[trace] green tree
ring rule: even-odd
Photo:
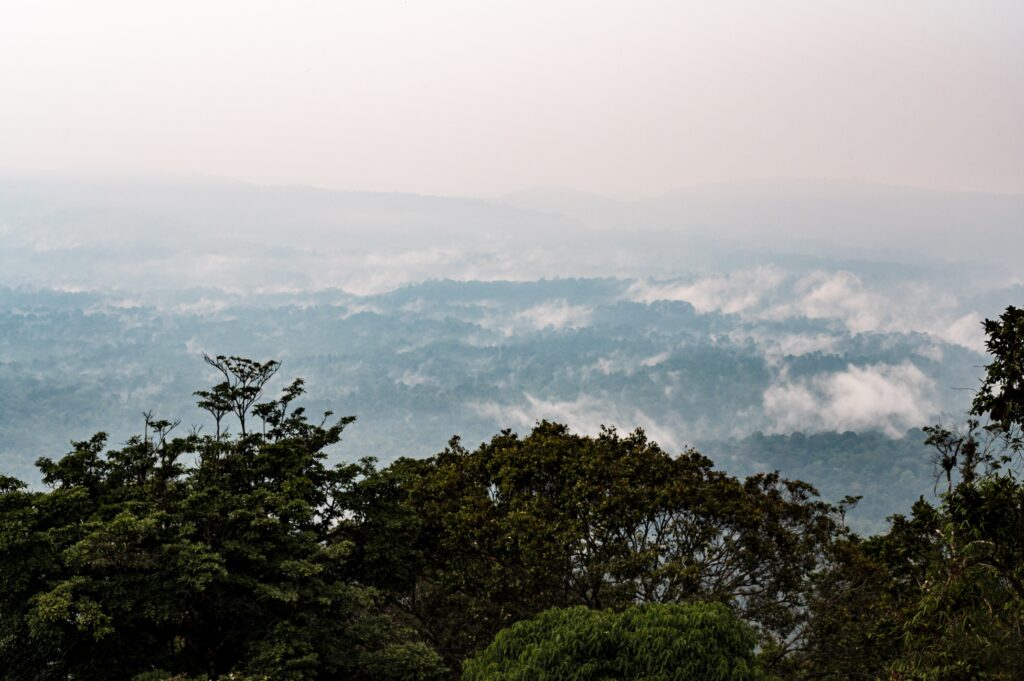
[[[1024,677],[1024,486],[1016,475],[1024,415],[1024,310],[1010,306],[998,320],[985,320],[986,346],[992,358],[972,407],[972,415],[988,420],[989,426],[979,431],[979,423],[973,420],[959,434],[937,427],[930,429],[930,441],[936,446],[948,486],[938,513],[932,515],[935,559],[929,565],[904,627],[904,647],[891,669],[898,678],[980,678],[1007,679]],[[958,482],[953,486],[950,470],[956,468]]]
[[[1015,679],[1024,677],[1024,487],[1019,478],[1020,429],[1024,421],[1018,392],[1024,383],[1023,312],[1011,306],[999,319],[984,322],[992,359],[972,410],[972,418],[963,428],[929,427],[927,441],[934,449],[937,474],[945,489],[937,506],[918,500],[907,517],[894,515],[889,533],[863,541],[852,538],[823,574],[814,598],[807,647],[797,674],[808,678],[979,679]]]
[[[987,416],[993,424],[1006,434],[1012,447],[1018,450],[1022,447],[1021,430],[1024,425],[1024,309],[1009,306],[997,320],[986,320],[983,324],[987,336],[986,347],[993,360],[986,366],[986,375],[972,405],[972,414],[976,416]]]
[[[741,681],[767,678],[754,654],[756,636],[722,604],[694,603],[690,604],[650,604],[630,607],[620,612],[590,609],[584,606],[546,611],[499,632],[492,643],[466,663],[462,679],[467,681],[600,681],[611,679],[626,681]]]
[[[840,681],[851,679],[867,680],[888,677],[889,667],[904,651],[904,626],[913,616],[913,609],[930,569],[941,560],[941,550],[935,537],[940,510],[920,499],[908,517],[894,516],[888,533],[864,539],[851,536],[835,544],[829,552],[826,566],[815,575],[813,592],[808,600],[809,612],[808,625],[799,649],[788,659],[784,670],[786,678]]]
[[[925,564],[922,577],[903,611],[901,647],[889,667],[895,679],[1019,679],[1024,672],[1024,489],[1018,481],[1004,475],[986,475],[974,483],[961,482],[934,513],[915,514],[915,521],[931,525],[931,561]]]
[[[259,405],[256,401],[277,364],[218,357],[226,378],[219,388],[200,394],[201,406],[239,419],[240,435],[170,437],[176,424],[147,415],[145,432],[120,449],[107,451],[103,434],[77,444],[67,456],[37,462],[50,491],[30,492],[11,478],[0,481],[0,679],[104,679],[136,676],[214,678],[227,674],[276,679],[440,679],[446,672],[437,655],[383,612],[378,592],[349,578],[352,545],[339,534],[351,514],[347,505],[355,482],[369,470],[369,463],[326,465],[327,448],[339,442],[349,418],[311,422],[292,403],[303,392],[301,382],[292,383],[278,399]],[[264,418],[264,431],[257,434],[241,425],[253,410]]]
[[[833,508],[817,500],[811,486],[762,474],[742,482],[713,469],[711,461],[691,450],[673,458],[638,431],[623,437],[610,428],[593,438],[571,434],[564,425],[542,422],[525,439],[506,431],[471,452],[454,439],[446,451],[425,462],[401,461],[357,484],[362,520],[353,530],[363,578],[390,593],[393,602],[453,666],[488,643],[499,629],[550,608],[576,605],[620,609],[636,603],[671,603],[713,599],[730,605],[755,626],[773,661],[788,656],[806,624],[806,597],[826,546],[842,533]],[[403,541],[388,546],[380,536],[403,537]],[[387,564],[401,567],[380,571]]]

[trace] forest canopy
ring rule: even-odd
[[[733,478],[696,450],[668,453],[639,430],[624,434],[608,427],[594,437],[576,434],[563,424],[541,421],[524,437],[506,429],[472,450],[455,437],[444,451],[426,459],[403,458],[381,468],[371,459],[329,465],[327,451],[339,442],[352,417],[309,416],[301,404],[305,384],[297,378],[274,398],[264,392],[280,363],[223,356],[205,358],[222,380],[194,395],[218,426],[213,433],[185,432],[179,423],[147,413],[142,433],[113,449],[102,432],[76,444],[65,456],[36,462],[47,489],[39,491],[12,477],[0,477],[0,678],[13,679],[141,679],[280,679],[607,678],[611,670],[642,670],[635,678],[670,678],[677,646],[698,640],[708,663],[685,678],[898,679],[1019,678],[1024,672],[1024,488],[1019,479],[1024,311],[1012,307],[985,325],[992,360],[971,416],[961,427],[931,426],[925,430],[946,490],[936,505],[921,499],[882,534],[863,539],[848,528],[844,517],[857,498],[826,504],[811,484],[769,473]],[[559,645],[591,629],[618,632],[578,666],[558,671]],[[529,661],[532,676],[512,676],[510,658]]]

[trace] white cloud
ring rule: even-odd
[[[179,314],[212,315],[221,313],[230,306],[230,301],[223,299],[215,299],[205,296],[190,302],[179,303],[169,308]]]
[[[835,350],[839,343],[840,338],[834,335],[822,334],[807,335],[803,334],[789,334],[778,337],[777,341],[779,349],[782,355],[799,356],[820,352],[830,352]]]
[[[594,309],[588,306],[572,305],[565,298],[547,301],[519,311],[513,314],[497,314],[489,315],[479,321],[482,327],[499,331],[506,335],[527,330],[577,328],[587,326],[591,320]]]
[[[915,352],[918,356],[926,358],[936,362],[941,362],[945,355],[945,354],[941,345],[930,343],[926,343],[917,348]]]
[[[523,402],[516,404],[500,404],[493,401],[472,403],[468,406],[480,416],[493,420],[500,427],[530,428],[539,420],[545,419],[566,424],[575,432],[591,435],[598,434],[602,425],[615,426],[622,430],[631,430],[636,427],[641,427],[651,439],[668,451],[673,452],[681,450],[682,440],[672,429],[662,426],[641,410],[634,409],[586,394],[581,394],[573,400],[547,400],[523,393]]]
[[[857,275],[847,271],[816,271],[800,277],[787,276],[779,267],[764,266],[711,276],[688,283],[642,281],[633,283],[626,295],[634,301],[648,303],[660,300],[688,301],[700,312],[718,312],[735,314],[750,320],[781,320],[797,317],[841,322],[851,333],[878,332],[920,332],[979,352],[983,351],[983,335],[980,325],[981,316],[973,311],[965,312],[954,295],[939,292],[925,283],[904,283],[888,286],[869,286]],[[802,354],[829,347],[826,336],[791,338],[793,348],[782,348],[783,354]]]
[[[800,279],[793,284],[794,299],[789,303],[778,305],[764,313],[767,317],[778,318],[800,315],[815,319],[839,319],[851,332],[921,332],[950,343],[960,345],[979,352],[983,351],[983,336],[980,325],[980,316],[974,312],[962,314],[955,296],[940,293],[923,283],[905,283],[883,290],[870,289],[858,276],[846,271],[829,272],[817,271]]]
[[[543,303],[529,308],[518,313],[515,318],[525,321],[536,329],[551,328],[559,329],[570,327],[574,328],[585,326],[590,323],[593,310],[589,307],[569,304],[566,300],[562,299]]]
[[[773,316],[791,316],[802,315],[813,319],[830,318],[841,319],[852,332],[874,331],[884,324],[887,310],[892,307],[866,291],[860,278],[848,271],[835,272],[815,272],[797,281],[794,286],[795,301],[775,308]]]
[[[665,351],[643,359],[641,363],[644,367],[651,367],[659,365],[671,357],[671,351]]]
[[[910,362],[897,365],[878,364],[865,367],[849,365],[844,372],[819,375],[812,378],[786,382],[770,387],[763,395],[763,406],[773,432],[810,431],[881,430],[891,437],[900,437],[908,428],[928,423],[936,417],[938,410],[934,400],[935,383]]]
[[[982,352],[985,346],[985,335],[982,325],[982,316],[975,312],[971,312],[947,324],[938,336],[954,343]]]
[[[831,353],[837,350],[844,339],[844,334],[828,333],[803,334],[799,333],[780,333],[755,327],[752,329],[742,328],[727,334],[732,341],[740,343],[751,341],[761,348],[767,361],[773,366],[781,364],[786,356],[798,357],[818,352]]]
[[[632,355],[627,352],[617,351],[606,356],[600,357],[592,364],[584,368],[585,373],[595,371],[606,376],[614,374],[633,375],[642,367],[650,368],[658,365],[670,357],[671,353],[667,351],[645,358]]]
[[[765,297],[785,281],[785,275],[779,268],[772,266],[763,266],[748,270],[742,270],[727,274],[715,275],[689,283],[667,283],[635,282],[626,295],[634,301],[648,303],[660,300],[683,301],[689,302],[700,312],[718,311],[728,313],[739,313],[750,310],[761,304]]]

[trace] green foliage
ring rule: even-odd
[[[358,522],[352,529],[360,573],[390,594],[393,604],[435,644],[452,666],[488,643],[501,628],[550,608],[577,605],[621,609],[635,603],[671,603],[710,599],[727,604],[756,626],[762,643],[780,658],[786,655],[785,642],[806,626],[806,597],[828,545],[844,533],[837,523],[835,509],[815,499],[813,487],[766,473],[742,482],[715,470],[709,460],[692,450],[673,458],[639,431],[624,437],[608,428],[597,437],[574,436],[564,425],[542,422],[525,439],[506,431],[471,452],[454,439],[448,450],[427,461],[402,461],[361,481],[356,487]],[[390,545],[382,539],[388,536],[402,539]]]
[[[1009,476],[987,475],[977,481],[960,483],[945,499],[937,513],[915,514],[915,521],[930,528],[931,560],[923,564],[921,579],[906,601],[901,649],[889,667],[895,678],[934,679],[1015,679],[1024,674],[1024,485]]]
[[[833,679],[874,678],[945,680],[964,679],[1015,679],[1024,677],[1024,485],[1018,477],[1020,417],[1013,391],[1024,382],[1024,334],[1020,333],[1021,311],[1009,307],[999,321],[985,321],[993,356],[972,414],[989,420],[986,428],[974,419],[958,430],[935,426],[924,429],[935,452],[934,462],[946,488],[937,507],[918,500],[908,517],[894,516],[889,533],[865,541],[851,540],[824,573],[812,604],[812,618],[798,675]]]
[[[384,613],[377,592],[350,579],[351,544],[338,535],[350,512],[346,500],[356,480],[370,468],[368,463],[326,466],[326,448],[338,442],[349,418],[311,424],[292,403],[302,392],[297,381],[278,399],[261,404],[264,432],[171,438],[176,424],[147,415],[145,433],[108,452],[104,434],[74,445],[73,451],[58,460],[42,459],[37,464],[50,491],[33,492],[5,477],[0,493],[0,679],[53,679],[166,678],[379,679],[383,666],[397,670],[401,678],[440,679],[446,672],[437,655]],[[226,379],[214,392],[224,394],[239,422],[245,420],[277,364],[218,357]]]
[[[304,383],[294,380],[274,399],[259,401],[279,364],[222,356],[207,358],[225,380],[196,396],[218,426],[212,435],[174,435],[179,424],[146,414],[143,434],[112,450],[101,432],[60,458],[37,461],[47,491],[35,491],[13,477],[0,476],[0,680],[135,678],[140,681],[394,679],[439,680],[462,668],[465,679],[747,679],[773,674],[786,679],[1024,679],[1024,484],[1019,477],[1022,421],[1015,392],[1022,383],[1023,312],[1010,307],[998,321],[985,322],[993,357],[971,419],[961,428],[934,426],[923,429],[944,491],[933,504],[920,497],[907,515],[892,516],[888,531],[862,540],[844,522],[860,495],[847,496],[836,506],[821,502],[811,486],[770,472],[734,479],[693,449],[672,457],[638,430],[625,436],[606,428],[596,438],[572,434],[565,425],[541,421],[525,438],[506,430],[471,451],[454,438],[446,451],[426,460],[401,459],[378,471],[372,460],[328,466],[326,456],[352,418],[309,420],[298,402]],[[778,440],[751,438],[770,451]]]
[[[1010,305],[997,320],[985,320],[984,326],[987,336],[986,347],[993,360],[986,366],[986,376],[973,402],[972,414],[979,416],[987,415],[993,423],[1006,432],[1013,432],[1017,449],[1021,447],[1020,428],[1024,426],[1024,310]]]
[[[691,604],[651,604],[630,607],[619,613],[582,607],[549,610],[501,631],[490,645],[465,664],[463,681],[593,681],[609,679],[624,681],[741,681],[767,678],[754,655],[755,634],[721,604],[695,603]]]

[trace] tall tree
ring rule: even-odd
[[[933,515],[934,561],[929,565],[904,627],[904,646],[891,668],[896,675],[907,678],[977,678],[1010,679],[1024,677],[1024,485],[1017,476],[1024,423],[1024,310],[1009,306],[998,320],[985,320],[986,346],[992,358],[972,406],[971,415],[987,421],[988,426],[980,431],[976,420],[958,434],[936,427],[931,430],[931,441],[938,447],[948,481],[950,468],[955,467],[959,481],[943,496],[939,513]]]
[[[300,410],[287,408],[302,393],[299,381],[264,410],[274,426],[265,434],[170,437],[173,423],[146,415],[146,432],[119,449],[106,451],[103,434],[77,444],[67,456],[37,462],[50,491],[31,492],[8,478],[0,483],[0,679],[93,679],[184,676],[214,678],[230,673],[277,679],[439,679],[445,672],[438,655],[383,613],[377,592],[350,579],[350,545],[338,532],[350,514],[346,501],[356,480],[366,472],[365,464],[326,465],[326,449],[338,442],[351,417],[311,424]],[[223,394],[241,424],[257,405],[256,401],[277,364],[218,357],[227,378],[211,395]]]
[[[980,679],[1015,679],[1024,677],[1024,486],[1018,476],[1021,426],[1020,389],[1024,384],[1024,313],[1010,306],[999,319],[984,322],[991,359],[967,424],[961,428],[927,427],[927,442],[934,447],[937,474],[944,487],[938,506],[919,500],[908,516],[894,515],[889,533],[863,541],[851,540],[824,574],[812,604],[812,627],[799,675],[809,678]]]

